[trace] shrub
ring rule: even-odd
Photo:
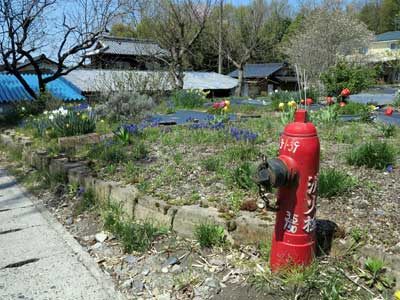
[[[365,166],[369,168],[383,169],[389,165],[393,165],[395,158],[395,153],[393,148],[385,142],[375,141],[370,141],[356,148],[349,151],[346,155],[346,160],[348,164],[352,165],[361,166]]]
[[[173,103],[177,106],[177,107],[190,109],[198,107],[202,107],[203,105],[206,101],[206,97],[208,93],[201,91],[203,90],[195,89],[191,89],[189,90],[178,90],[173,93],[172,98]]]
[[[338,120],[338,113],[337,106],[335,106],[331,105],[323,109],[321,109],[317,111],[311,111],[310,116],[311,122],[318,124],[329,124],[336,123]]]
[[[346,174],[340,171],[333,169],[327,169],[321,171],[318,180],[318,194],[323,197],[327,197],[327,198],[343,194],[345,193],[355,185],[355,180]]]
[[[340,94],[343,89],[348,88],[353,94],[359,92],[375,83],[375,79],[377,74],[376,70],[370,67],[354,63],[340,62],[334,66],[329,68],[327,72],[321,75],[321,79],[324,85],[328,95],[335,96]]]
[[[204,223],[197,226],[196,225],[195,231],[195,235],[196,239],[199,243],[202,248],[211,248],[215,246],[220,246],[224,244],[225,242],[225,237],[224,228],[218,225],[209,223]]]
[[[123,122],[128,122],[139,123],[144,120],[149,116],[150,116],[155,105],[153,100],[151,97],[134,92],[120,92],[111,96],[108,101],[98,105],[95,107],[95,111],[98,116],[103,118],[107,118],[112,121]]]
[[[399,108],[400,108],[400,91],[397,91],[395,101],[394,99],[393,106]]]

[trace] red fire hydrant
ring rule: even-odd
[[[315,126],[307,120],[307,110],[297,110],[295,114],[295,121],[287,125],[280,139],[279,157],[265,160],[259,167],[258,174],[258,183],[260,187],[260,195],[268,191],[272,187],[278,188],[277,199],[277,213],[270,258],[271,270],[276,271],[292,265],[309,265],[313,260],[316,248],[316,238],[315,234],[316,224],[316,208],[317,188],[320,154],[320,146]]]

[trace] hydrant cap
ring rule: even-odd
[[[295,112],[295,118],[294,116],[295,121],[287,125],[283,133],[289,136],[306,137],[316,136],[317,132],[315,127],[312,123],[308,122],[307,110],[300,109]]]

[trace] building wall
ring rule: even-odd
[[[368,49],[367,54],[372,55],[379,55],[383,56],[388,54],[388,52],[391,53],[399,55],[400,53],[400,41],[385,41],[383,42],[373,42]],[[397,48],[398,49],[394,49],[392,48]]]

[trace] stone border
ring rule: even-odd
[[[272,233],[274,222],[270,220],[263,220],[259,218],[255,218],[253,213],[243,211],[239,217],[229,220],[222,217],[216,208],[212,207],[204,208],[199,205],[179,206],[169,205],[163,201],[140,193],[134,185],[125,185],[118,182],[102,180],[93,176],[85,161],[75,162],[64,156],[50,157],[46,151],[39,150],[33,151],[30,146],[32,145],[30,138],[18,136],[11,130],[6,130],[0,137],[0,142],[12,148],[21,149],[23,160],[30,166],[38,170],[47,172],[51,175],[65,178],[66,182],[78,184],[86,189],[92,188],[98,202],[103,203],[110,201],[120,204],[124,211],[128,216],[140,221],[150,220],[175,232],[181,237],[193,239],[196,226],[206,222],[214,223],[224,227],[228,240],[233,243],[240,244],[250,244],[259,242],[270,238]],[[78,141],[84,141],[85,137],[81,136],[71,140]],[[92,142],[94,137],[91,133],[88,138]]]
[[[0,142],[8,147],[16,149],[22,149],[23,160],[29,165],[37,170],[49,172],[52,176],[61,176],[65,178],[66,182],[78,184],[86,189],[92,188],[95,193],[97,201],[104,203],[110,201],[120,204],[124,211],[128,216],[140,221],[151,220],[160,225],[165,226],[181,237],[193,239],[196,226],[205,222],[211,222],[223,226],[230,242],[237,244],[252,244],[270,239],[273,231],[274,223],[273,219],[268,221],[255,217],[253,213],[242,211],[240,216],[230,220],[223,219],[216,208],[212,207],[205,208],[198,205],[178,206],[169,205],[163,201],[140,193],[134,185],[125,185],[112,181],[107,181],[94,177],[85,162],[74,162],[65,157],[59,157],[53,158],[47,155],[46,151],[38,150],[32,151],[30,138],[18,136],[11,130],[6,130],[0,137]],[[378,257],[388,265],[397,279],[396,289],[400,289],[400,256],[383,252],[367,245],[359,248],[360,253],[366,256]]]

